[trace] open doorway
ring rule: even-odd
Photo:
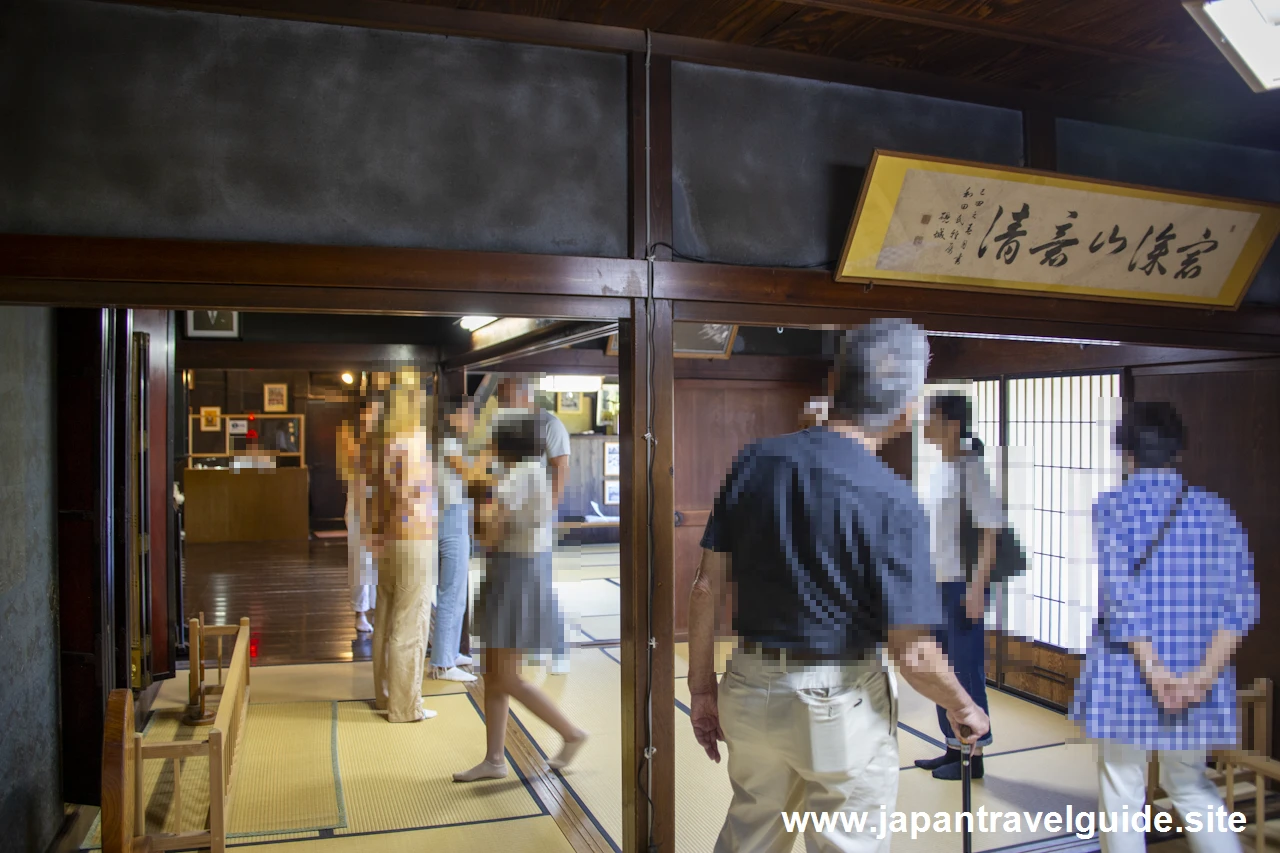
[[[1245,353],[1121,345],[1100,341],[1053,340],[939,331],[930,338],[932,354],[926,395],[957,393],[970,401],[974,434],[986,447],[982,461],[1031,564],[1026,574],[1002,585],[987,615],[987,689],[995,741],[985,752],[986,776],[974,786],[974,807],[994,811],[1077,813],[1097,808],[1097,756],[1064,714],[1073,692],[1085,644],[1098,610],[1090,510],[1098,494],[1120,485],[1120,466],[1111,438],[1123,400],[1149,398],[1168,377],[1268,369]],[[817,328],[742,326],[738,334],[753,350],[736,353],[725,363],[706,362],[676,371],[676,564],[675,568],[677,799],[677,847],[708,850],[715,843],[733,794],[725,765],[711,762],[696,742],[690,721],[682,618],[700,553],[700,536],[729,466],[744,444],[798,429],[806,401],[822,392],[836,331]],[[960,786],[914,764],[945,751],[936,708],[898,677],[899,809],[932,813],[960,808]],[[881,448],[881,459],[912,485],[925,506],[940,458],[918,422],[909,433]],[[1072,832],[1006,824],[974,833],[974,850],[1063,848],[1078,841]],[[740,644],[732,631],[732,603],[726,599],[717,630],[716,668],[721,674]],[[960,838],[897,834],[893,848],[928,850],[962,842]],[[1243,655],[1240,684],[1248,684],[1266,665],[1259,654],[1246,674]],[[1230,458],[1235,452],[1214,442],[1196,453]],[[803,834],[795,833],[795,848],[803,849]],[[763,348],[768,340],[780,342],[772,352]]]
[[[173,605],[155,636],[176,635],[179,661],[157,677],[138,712],[148,738],[180,740],[194,732],[189,677],[202,660],[210,720],[240,654],[236,624],[248,619],[243,669],[253,672],[235,785],[239,809],[224,826],[233,844],[288,834],[292,840],[419,831],[484,847],[487,830],[461,829],[491,823],[536,839],[547,849],[564,849],[568,833],[604,849],[621,845],[624,686],[619,665],[629,499],[624,486],[631,475],[626,357],[605,354],[607,336],[630,334],[626,319],[566,320],[445,315],[398,317],[240,312],[226,323],[238,336],[210,338],[187,334],[184,312],[154,311],[172,335],[167,377],[157,383],[167,390],[170,410],[135,426],[168,442],[172,473],[160,475],[164,505],[176,515],[172,554],[156,554],[158,590],[168,589]],[[485,749],[485,681],[423,680],[423,704],[437,715],[419,725],[377,726],[369,637],[358,630],[352,596],[341,447],[343,431],[359,417],[362,390],[376,373],[413,366],[432,409],[448,396],[473,408],[475,435],[462,437],[484,448],[501,427],[504,410],[522,406],[504,397],[503,383],[529,388],[532,405],[557,422],[568,440],[559,500],[553,520],[552,584],[564,607],[564,661],[530,651],[523,673],[593,737],[571,773],[552,773],[546,762],[560,751],[563,737],[514,703],[505,754],[512,771],[507,778],[457,788],[450,775],[473,765]],[[191,811],[213,806],[199,790],[200,769],[141,762],[147,833],[191,831]],[[489,566],[479,548],[469,563],[468,621]],[[182,646],[193,649],[192,617],[204,648],[193,660],[182,662]],[[464,626],[458,657],[468,657],[471,628]],[[81,849],[93,849],[101,830],[89,828]],[[89,328],[101,311],[72,312]],[[366,614],[375,626],[382,616],[374,602]],[[90,735],[101,747],[102,723]],[[121,311],[128,323],[144,316]],[[287,762],[268,758],[284,749]]]

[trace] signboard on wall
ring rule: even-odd
[[[996,289],[1038,294],[1236,308],[1280,230],[1280,206],[1171,192],[1048,173],[877,151],[872,160],[836,274],[836,280],[985,290]]]

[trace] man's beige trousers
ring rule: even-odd
[[[411,722],[423,718],[423,707],[421,698],[429,616],[429,591],[435,587],[437,549],[435,540],[421,541],[399,541],[389,543],[378,561],[377,612],[372,640],[372,649],[376,708],[387,711],[390,722]]]
[[[808,853],[886,853],[889,849],[888,833],[882,838],[880,806],[894,810],[899,776],[896,730],[897,700],[893,677],[881,657],[874,654],[860,663],[828,665],[770,660],[739,650],[732,658],[719,686],[719,714],[728,749],[728,769],[734,796],[715,848],[716,853],[790,853],[796,838],[784,825],[782,812],[867,813],[866,830],[847,832],[841,827],[816,832],[811,823],[804,832]]]

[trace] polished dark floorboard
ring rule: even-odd
[[[185,548],[184,606],[188,620],[203,611],[206,624],[234,624],[249,616],[257,665],[365,660],[370,654],[368,636],[357,634],[351,604],[345,539],[305,541],[189,544]]]

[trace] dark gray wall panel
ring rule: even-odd
[[[52,312],[48,309],[0,307],[0,436],[0,470],[5,471],[0,487],[0,599],[0,643],[6,651],[0,658],[0,720],[5,721],[0,743],[0,826],[4,827],[3,849],[39,853],[47,849],[64,816],[60,782],[58,679],[57,582],[55,565],[54,452],[54,358]]]
[[[72,0],[10,0],[0,14],[0,220],[0,231],[42,233],[424,247],[622,257],[627,243],[627,131],[625,58],[592,52],[284,21],[141,8]]]
[[[1058,168],[1065,173],[1176,190],[1270,202],[1280,202],[1280,151],[1275,151],[1207,142],[1077,121],[1059,120],[1057,124]],[[1280,305],[1280,246],[1279,242],[1271,250],[1245,299],[1248,303]]]
[[[724,262],[759,265],[816,265],[839,256],[866,168],[875,147],[1008,165],[1020,165],[1023,149],[1019,112],[852,86],[676,62],[673,68],[673,239],[679,251]]]

